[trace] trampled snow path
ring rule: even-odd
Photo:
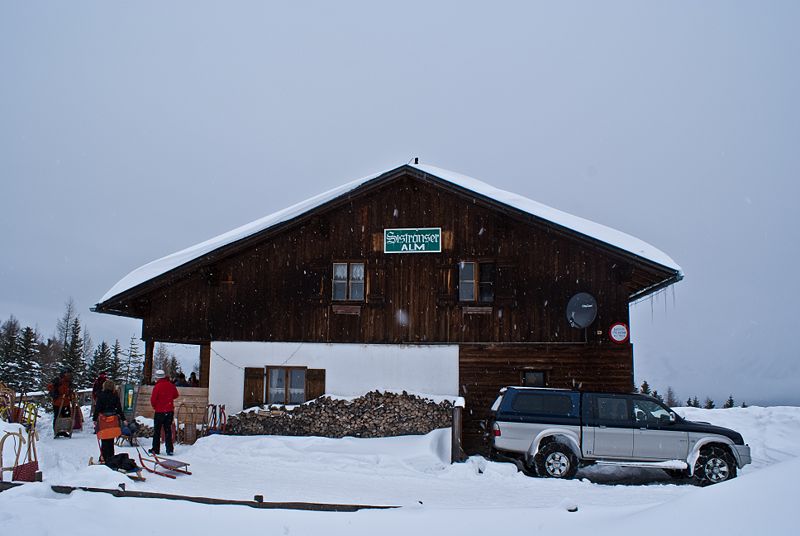
[[[53,440],[43,420],[40,456],[46,483],[29,485],[0,493],[0,526],[15,533],[42,534],[55,532],[64,519],[79,519],[81,534],[101,534],[130,516],[149,520],[138,526],[182,531],[191,528],[202,534],[254,527],[267,534],[407,534],[411,531],[476,534],[515,528],[527,532],[560,530],[618,534],[625,526],[632,532],[647,527],[648,534],[673,534],[677,527],[693,531],[705,529],[709,534],[750,534],[757,531],[773,534],[794,534],[796,528],[789,501],[800,473],[800,407],[750,408],[725,410],[679,409],[686,417],[736,428],[751,446],[754,461],[732,482],[701,489],[688,485],[676,485],[655,470],[592,468],[580,472],[578,480],[564,482],[525,477],[512,466],[473,457],[467,463],[451,465],[445,462],[449,445],[448,434],[441,430],[423,437],[333,440],[321,438],[211,436],[192,446],[177,446],[176,457],[190,462],[194,474],[173,480],[149,474],[147,483],[133,483],[103,467],[86,467],[88,456],[96,456],[96,440],[89,432],[76,433],[72,439]],[[145,499],[124,499],[80,492],[67,496],[52,493],[49,484],[63,484],[114,487],[123,480],[130,489],[247,500],[260,493],[266,501],[297,501],[401,505],[400,509],[388,511],[364,511],[353,514],[256,510],[235,506],[211,506]],[[566,505],[578,505],[578,513],[567,513]]]

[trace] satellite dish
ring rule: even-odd
[[[586,328],[592,324],[596,318],[597,314],[597,302],[593,296],[585,292],[581,292],[573,296],[569,301],[566,310],[566,316],[571,327],[581,329]]]

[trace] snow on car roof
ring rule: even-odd
[[[640,239],[591,221],[561,211],[514,193],[499,189],[471,177],[433,166],[420,164],[408,164],[416,169],[462,188],[613,246],[682,274],[681,268],[665,253]],[[352,181],[198,244],[153,261],[134,270],[117,282],[101,299],[100,303],[211,252],[299,216],[354,190],[368,182],[394,170],[388,170]]]

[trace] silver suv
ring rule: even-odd
[[[683,419],[658,400],[641,394],[608,393],[539,388],[508,387],[503,389],[493,405],[490,430],[494,455],[502,459],[510,459],[527,471],[544,477],[572,478],[580,466],[596,464],[659,468],[676,478],[692,478],[699,486],[718,483],[735,477],[738,469],[751,462],[750,449],[739,433],[729,429]]]

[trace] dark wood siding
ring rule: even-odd
[[[404,175],[344,204],[308,218],[287,229],[191,273],[176,282],[152,291],[146,297],[143,339],[182,342],[230,340],[384,343],[451,342],[576,343],[605,341],[607,328],[615,321],[628,322],[629,271],[619,269],[628,261],[592,244],[511,213],[506,213],[439,185]],[[497,265],[496,298],[489,308],[474,309],[457,301],[458,263],[463,260],[490,261]],[[445,249],[441,254],[387,255],[382,252],[382,230],[403,227],[442,227]],[[366,262],[366,301],[342,304],[355,307],[335,308],[331,298],[331,271],[334,260]],[[591,292],[599,302],[599,318],[588,331],[569,328],[564,310],[569,297],[579,291]]]
[[[540,370],[546,373],[547,387],[626,392],[633,390],[633,367],[632,346],[628,344],[620,345],[607,343],[597,344],[474,345],[462,345],[459,349],[459,383],[460,395],[464,397],[466,410],[463,423],[464,449],[469,453],[484,452],[488,450],[485,434],[478,424],[488,417],[490,408],[503,386],[522,385],[522,375],[525,370]]]

